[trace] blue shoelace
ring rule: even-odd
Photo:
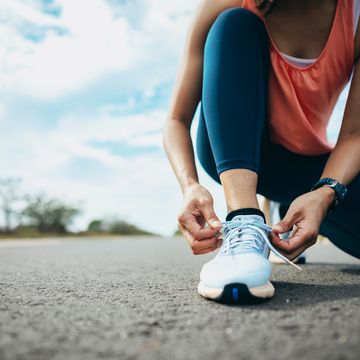
[[[263,252],[265,244],[280,258],[290,265],[291,265],[300,270],[300,267],[292,262],[273,247],[269,239],[268,234],[272,232],[272,228],[263,222],[256,220],[258,219],[250,218],[252,219],[244,220],[226,221],[222,222],[223,226],[220,230],[224,237],[224,242],[218,255],[218,256],[233,255],[243,252],[243,250],[255,250],[261,252]]]

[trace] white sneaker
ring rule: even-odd
[[[216,256],[202,267],[200,274],[200,281],[198,285],[198,293],[206,298],[222,302],[227,302],[244,303],[271,298],[274,294],[274,288],[270,281],[272,266],[268,259],[270,250],[287,262],[300,269],[273,247],[269,240],[269,233],[273,230],[265,223],[261,215],[250,215],[237,215],[230,221],[222,222],[223,226],[221,230],[223,234],[223,241],[222,246]]]

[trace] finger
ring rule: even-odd
[[[205,249],[209,247],[217,246],[217,244],[218,238],[214,237],[209,239],[203,240],[195,240],[191,245],[191,249],[196,251]]]
[[[182,228],[181,229],[181,230],[185,239],[189,246],[191,246],[191,245],[194,241],[193,237],[186,229]],[[179,227],[180,229],[180,226]]]
[[[270,235],[270,242],[277,248],[278,248],[280,244],[283,240],[281,239],[277,233],[273,232],[271,232]]]
[[[219,229],[222,227],[222,224],[217,216],[214,211],[213,207],[211,203],[206,203],[201,209],[202,212],[206,221],[210,227],[214,228]]]
[[[293,260],[305,251],[311,244],[304,244],[298,249],[294,251],[290,251],[290,244],[289,244],[287,239],[281,239],[278,235],[278,234],[272,232],[271,234],[270,232],[270,241],[279,252],[291,261]],[[298,229],[299,228],[295,225],[296,230],[292,232],[291,237],[295,234]]]
[[[217,246],[212,246],[214,247],[211,247],[204,249],[201,250],[193,253],[195,255],[200,255],[209,253],[217,249]]]
[[[290,253],[284,253],[282,254],[288,258],[288,259],[292,261],[302,254],[305,250],[312,246],[316,243],[316,238],[315,241],[312,241],[304,243],[303,245],[296,250]]]
[[[220,239],[218,238],[222,235],[220,233],[216,234],[216,236],[210,238],[198,240],[194,239],[193,235],[185,228],[180,224],[179,223],[179,228],[182,232],[187,242],[191,248],[196,244],[197,249],[198,248],[200,243],[201,243],[205,242],[205,246],[204,244],[203,247],[208,245],[209,243],[215,245],[217,244]]]
[[[291,245],[288,240],[289,239],[282,239],[278,234],[273,232],[272,234],[271,232],[270,239],[271,243],[279,250],[286,253],[290,253],[292,251],[291,246]]]
[[[191,233],[195,240],[197,240],[209,238],[214,236],[218,233],[218,229],[206,228],[202,228],[198,222],[197,222],[195,217],[191,214],[183,214],[179,219],[179,223]]]
[[[279,252],[280,253],[285,256],[285,257],[291,261],[292,261],[300,255],[310,246],[312,245],[308,244],[305,247],[305,245],[301,247],[301,248],[291,253],[286,252],[278,248],[277,249]]]
[[[270,241],[275,248],[282,254],[285,256],[290,252],[289,248],[289,244],[287,240],[288,239],[281,239],[278,234],[277,234],[273,232],[273,233],[270,234]]]
[[[286,240],[281,239],[275,234],[271,239],[272,243],[276,248],[289,255],[299,251],[305,247],[306,248],[312,245],[316,242],[317,235],[315,231],[311,230],[305,230],[300,228]]]
[[[305,251],[308,247],[313,246],[310,244],[305,245],[307,246],[302,246],[301,248],[290,254],[286,254],[285,256],[291,261],[293,261],[295,259]]]
[[[314,231],[311,231],[306,234],[295,234],[293,237],[289,238],[290,243],[291,243],[289,255],[289,258],[293,259],[300,255],[300,254],[308,248],[313,245],[317,242],[318,233],[316,230],[312,230]]]
[[[299,249],[293,252],[289,253],[289,251],[287,250],[283,251],[273,239],[272,241],[271,241],[278,251],[287,258],[291,261],[293,260],[301,254],[307,249],[308,245],[304,245]],[[279,241],[283,243],[287,242],[288,241],[279,239]]]
[[[289,209],[284,218],[281,220],[276,224],[272,226],[272,230],[277,233],[284,233],[290,230],[291,230],[292,226],[299,220],[297,214],[295,213],[290,209]]]
[[[199,231],[202,227],[201,226],[196,220],[195,216],[190,213],[184,212],[186,213],[182,213],[178,218],[178,222],[179,226],[185,227],[187,230],[194,234]]]

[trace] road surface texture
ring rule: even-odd
[[[0,359],[54,360],[67,359],[154,359],[159,360],[266,359],[360,359],[360,262],[342,253],[329,244],[318,245],[310,251],[308,264],[300,271],[286,265],[275,265],[273,275],[276,294],[273,299],[260,305],[232,306],[219,304],[201,298],[196,291],[200,266],[214,255],[192,256],[182,237],[168,238],[125,237],[121,239],[12,240],[0,242]]]

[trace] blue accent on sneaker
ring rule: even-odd
[[[239,300],[239,293],[238,289],[234,287],[233,289],[232,287],[232,294],[233,300],[234,302],[238,302]]]

